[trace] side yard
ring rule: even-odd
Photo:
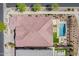
[[[59,39],[57,37],[57,32],[53,32],[53,41],[54,43],[58,43],[59,41]]]

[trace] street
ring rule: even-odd
[[[3,32],[0,32],[0,56],[3,56],[4,54],[4,37]],[[3,5],[4,4],[0,3],[0,21],[3,21]]]

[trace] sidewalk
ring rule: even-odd
[[[77,12],[78,15],[79,13],[75,8],[76,11],[75,11],[44,11],[44,10],[36,12],[28,10],[29,11],[22,12],[16,11],[16,7],[11,7],[13,8],[7,8],[9,12],[9,14],[75,14],[75,12]],[[64,8],[63,6],[62,8]]]
[[[13,33],[11,33],[11,30],[9,29],[9,26],[8,26],[9,25],[9,17],[7,17],[8,14],[7,15],[6,4],[3,4],[3,7],[4,9],[3,10],[4,10],[4,22],[7,25],[7,29],[4,31],[4,56],[13,56],[14,55],[14,48],[7,48],[7,47],[5,47],[5,44],[7,44],[8,42],[13,42],[14,44]],[[7,17],[7,18],[6,18]]]

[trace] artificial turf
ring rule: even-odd
[[[57,32],[53,32],[53,41],[54,43],[58,43],[59,41],[59,39],[57,37]]]

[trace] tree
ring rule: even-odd
[[[6,25],[2,22],[0,20],[0,32],[2,32],[6,29]]]
[[[52,10],[57,11],[59,8],[59,4],[57,3],[53,3],[55,4],[51,4],[51,6]]]
[[[32,8],[32,10],[36,12],[37,11],[43,10],[42,9],[42,5],[40,4],[34,4]]]
[[[27,6],[25,3],[18,3],[16,4],[17,10],[18,8],[20,12],[24,12],[26,10]]]

